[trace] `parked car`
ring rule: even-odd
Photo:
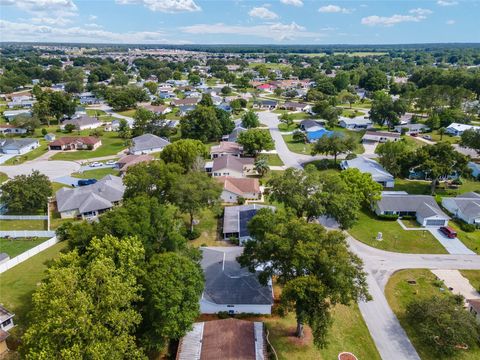
[[[89,167],[98,167],[103,166],[103,163],[99,162],[93,162],[89,164]]]
[[[456,238],[457,236],[457,235],[456,231],[449,227],[447,227],[443,226],[444,227],[440,227],[439,231],[440,230],[443,234],[449,238]]]
[[[413,137],[417,137],[419,135],[416,133],[411,133],[410,135]]]
[[[116,163],[116,161],[114,160],[110,160],[105,163],[107,165],[115,165]]]
[[[424,135],[423,138],[427,140],[432,140],[432,137],[429,135]]]
[[[85,186],[94,184],[98,181],[97,180],[92,178],[93,179],[82,179],[78,181],[78,186]]]

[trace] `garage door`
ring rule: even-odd
[[[427,220],[426,222],[426,226],[443,226],[445,225],[445,221],[443,220]]]

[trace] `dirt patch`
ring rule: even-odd
[[[288,328],[284,335],[287,337],[287,341],[296,346],[309,346],[312,342],[313,338],[311,329],[309,327],[305,326],[304,327],[304,334],[303,338],[299,338],[295,335],[296,331],[296,327]]]

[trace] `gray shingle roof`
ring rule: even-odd
[[[360,156],[356,158],[351,160],[346,160],[342,161],[341,166],[345,169],[351,168],[355,168],[359,170],[363,173],[369,173],[372,175],[372,179],[377,182],[391,181],[394,180],[393,175],[388,172],[378,163],[373,160]]]
[[[247,268],[242,268],[236,260],[237,257],[241,255],[243,251],[243,247],[216,247],[212,248],[204,247],[201,249],[203,256],[201,264],[205,277],[205,286],[203,298],[217,304],[258,304],[273,304],[273,298],[271,285],[263,286],[259,283],[258,277],[258,273],[250,273]]]
[[[32,146],[39,142],[38,141],[37,139],[26,138],[14,139],[7,138],[9,139],[0,139],[0,151],[13,150],[19,150],[23,148],[28,146]]]
[[[227,155],[225,156],[221,156],[214,159],[213,164],[212,171],[217,171],[223,169],[229,169],[237,171],[242,172],[245,165],[250,165],[254,164],[254,158],[240,158],[235,156]]]
[[[434,216],[439,216],[447,219],[449,218],[440,208],[432,196],[424,195],[397,194],[391,193],[383,193],[381,199],[376,203],[380,211],[409,212],[414,212],[419,216],[423,218]]]
[[[59,212],[77,210],[81,213],[107,209],[113,207],[113,203],[122,200],[125,189],[121,178],[112,175],[108,175],[96,183],[91,185],[70,189],[72,188],[62,188],[56,192],[57,206]]]
[[[152,134],[145,134],[140,136],[139,136],[132,139],[133,145],[131,151],[134,152],[138,152],[145,151],[153,149],[162,149],[166,146],[170,144],[170,142],[162,138]]]
[[[480,194],[473,192],[468,192],[457,196],[457,197],[453,198],[448,198],[448,201],[452,201],[458,208],[467,218],[472,219],[480,217]]]

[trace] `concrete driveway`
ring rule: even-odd
[[[74,172],[77,172],[80,168],[80,164],[70,161],[32,161],[17,165],[7,166],[1,166],[0,171],[5,173],[11,178],[18,175],[27,175],[31,174],[34,170],[38,170],[41,173],[47,176],[51,180],[61,177],[69,175]]]
[[[452,289],[451,291],[456,294],[460,294],[466,299],[480,299],[480,295],[474,287],[470,284],[469,280],[462,275],[458,270],[431,270],[439,279],[443,280],[445,284],[448,288]]]
[[[427,228],[438,241],[444,246],[447,251],[451,254],[475,255],[475,252],[469,249],[457,238],[451,239],[446,236],[437,228]]]

